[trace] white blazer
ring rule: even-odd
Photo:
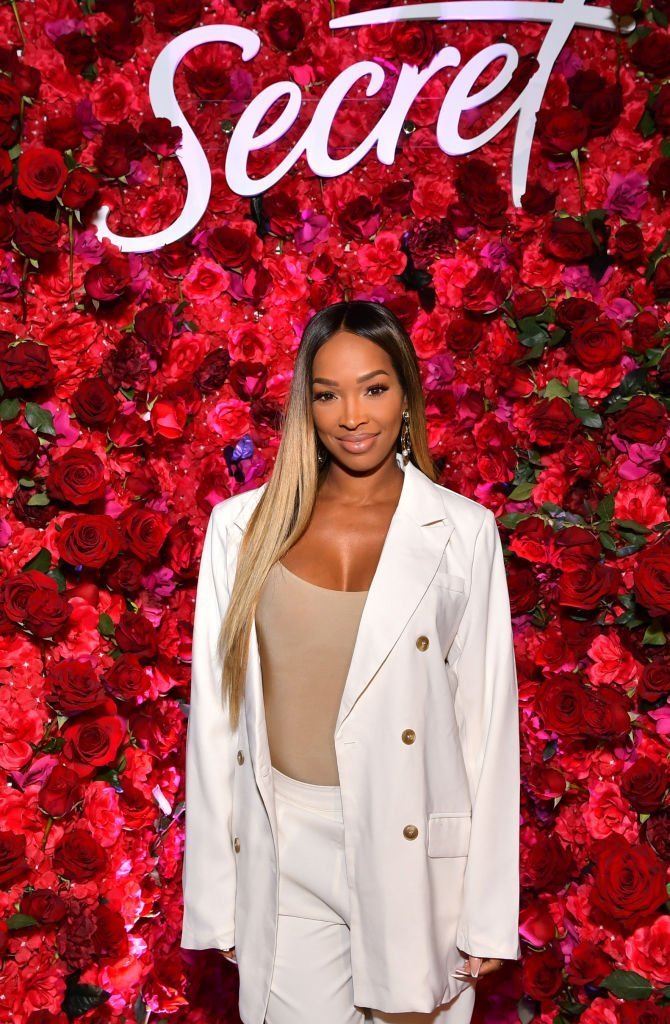
[[[501,544],[494,514],[479,503],[433,482],[410,462],[403,468],[405,480],[362,614],[336,724],[335,743],[341,790],[351,909],[351,957],[355,1005],[390,1012],[429,1012],[471,984],[450,974],[461,960],[457,947],[474,956],[518,959],[520,764],[517,678],[507,584]],[[231,732],[220,698],[220,668],[215,643],[233,584],[242,532],[266,484],[216,504],[207,528],[197,589],[193,639],[192,684],[186,748],[186,794],[182,948],[236,948],[239,973],[239,1008],[243,1024],[263,1024],[271,982],[277,927],[277,826],[256,629],[252,627],[244,704],[238,730]],[[405,742],[411,728],[415,742]]]

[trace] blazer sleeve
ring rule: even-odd
[[[522,955],[519,940],[520,746],[518,707],[518,688],[509,597],[502,547],[494,514],[487,508],[475,542],[470,592],[456,637],[458,652],[453,665],[458,679],[457,702],[460,706],[465,762],[470,790],[472,811],[470,844],[465,870],[463,898],[458,922],[456,944],[464,952],[473,956],[517,959]]]
[[[234,913],[236,882],[236,863],[231,833],[232,793],[235,742],[221,698],[221,662],[216,651],[219,629],[229,601],[229,590],[223,534],[219,519],[220,506],[215,506],[210,516],[205,536],[197,585],[193,631],[191,691],[186,743],[185,806],[185,840],[182,877],[184,907],[181,946],[188,949],[228,949],[234,945]]]

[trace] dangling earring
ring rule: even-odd
[[[402,417],[403,422],[402,425],[400,437],[403,460],[404,464],[407,464],[411,451],[411,442],[409,426],[409,414],[407,410],[403,410]]]
[[[326,462],[327,458],[327,451],[320,441],[317,441],[317,455],[319,467],[323,467]]]

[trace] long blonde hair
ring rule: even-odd
[[[412,462],[432,480],[437,478],[428,447],[424,399],[417,356],[407,332],[392,312],[379,302],[356,300],[332,304],[315,314],[306,325],[297,351],[291,387],[281,422],[281,439],[271,477],[248,522],[241,544],[232,591],[218,640],[218,650],[222,663],[222,700],[228,704],[231,729],[237,728],[243,698],[250,637],[257,600],[270,569],[298,540],[310,521],[320,483],[328,467],[328,460],[319,468],[317,437],[312,414],[312,368],[315,354],[326,341],[341,329],[373,341],[387,352],[407,398]]]

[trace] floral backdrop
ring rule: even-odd
[[[666,883],[670,850],[670,659],[666,639],[670,613],[670,343],[670,0],[615,0],[615,14],[636,19],[633,34],[575,29],[554,68],[540,113],[522,207],[512,206],[509,176],[514,123],[482,151],[453,160],[435,145],[435,122],[453,70],[438,73],[412,106],[391,167],[369,156],[349,175],[320,180],[304,162],[264,195],[245,200],[229,190],[222,170],[229,134],[251,98],[272,81],[292,79],[303,89],[303,117],[281,144],[253,155],[249,173],[261,177],[289,150],[328,83],[352,61],[376,56],[393,84],[402,62],[422,67],[448,42],[468,57],[504,35],[522,55],[511,83],[498,100],[461,118],[461,134],[478,134],[507,107],[533,74],[546,25],[418,22],[332,33],[329,18],[381,5],[358,0],[271,2],[252,0],[12,0],[0,6],[0,486],[5,502],[0,524],[0,1022],[236,1021],[236,969],[217,954],[180,951],[185,739],[195,586],[205,525],[215,502],[268,479],[300,332],[313,311],[344,296],[386,301],[409,330],[421,361],[432,450],[441,482],[493,508],[504,540],[517,646],[523,765],[521,960],[478,982],[476,1021],[653,1024],[670,1021],[670,908]],[[99,239],[90,222],[103,201],[119,235],[146,235],[171,224],[183,206],[186,182],[177,158],[180,130],[152,116],[146,85],[155,57],[176,33],[215,22],[242,24],[259,32],[264,46],[250,65],[223,43],[193,50],[177,72],[176,94],[213,167],[213,190],[207,214],[188,236],[160,251],[130,256]],[[361,87],[343,104],[331,134],[331,153],[345,154],[375,124],[390,93],[367,99]]]

